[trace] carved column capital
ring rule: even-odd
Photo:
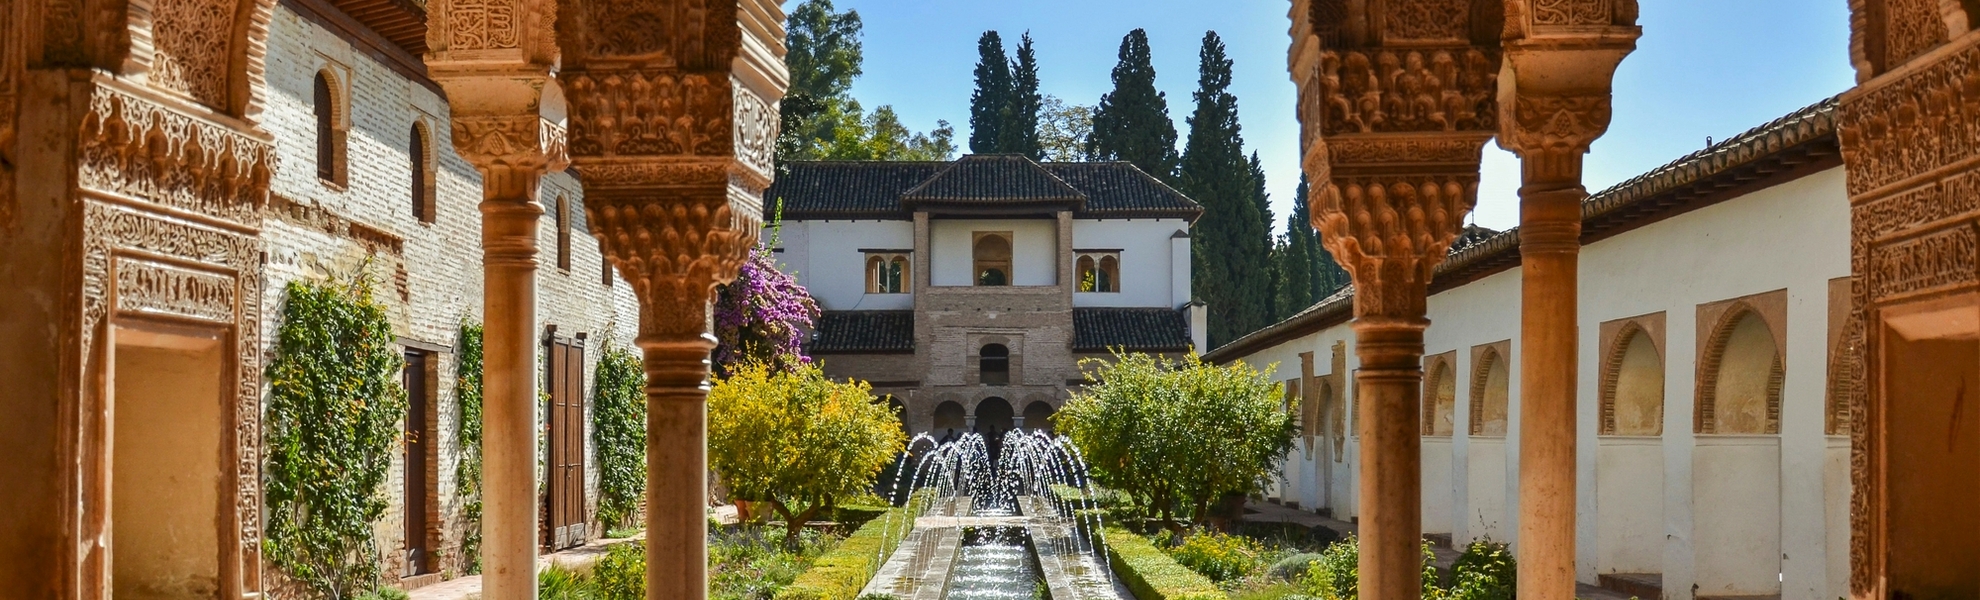
[[[1443,260],[1462,225],[1462,220],[1475,204],[1478,179],[1476,157],[1485,139],[1465,142],[1474,158],[1469,171],[1428,169],[1409,173],[1356,173],[1334,169],[1311,200],[1312,224],[1321,232],[1322,242],[1352,278],[1356,286],[1355,309],[1357,319],[1380,317],[1420,320],[1425,313],[1428,284],[1434,267]]]
[[[1527,182],[1580,182],[1581,158],[1610,125],[1613,74],[1623,58],[1633,51],[1642,29],[1636,26],[1636,0],[1510,0],[1507,4],[1505,50],[1507,83],[1500,88],[1499,101],[1504,118],[1500,123],[1499,145],[1523,157]]]
[[[538,173],[561,170],[568,164],[565,129],[532,112],[510,114],[484,115],[468,114],[455,116],[452,120],[453,143],[458,153],[486,175],[491,175],[494,169],[534,171]]]

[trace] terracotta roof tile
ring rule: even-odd
[[[814,354],[852,354],[905,353],[914,351],[914,320],[912,311],[902,310],[881,311],[825,311],[816,323],[811,341],[806,347],[807,352]]]
[[[1181,310],[1162,308],[1075,308],[1073,312],[1074,337],[1073,350],[1083,352],[1099,352],[1114,348],[1130,351],[1184,351],[1192,344],[1187,315]]]
[[[764,197],[772,209],[781,200],[785,218],[795,220],[844,219],[909,219],[913,203],[980,206],[1068,204],[1078,218],[1163,218],[1196,219],[1203,207],[1157,179],[1124,162],[1062,163],[1035,163],[1024,157],[1011,155],[974,155],[952,162],[804,161],[790,162]]]

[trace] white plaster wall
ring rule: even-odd
[[[1780,437],[1769,435],[1715,435],[1698,437],[1693,469],[1696,583],[1698,595],[1745,596],[1780,593],[1782,560],[1781,509]]]
[[[1057,286],[1058,240],[1055,220],[1010,220],[972,219],[968,220],[931,220],[931,284],[935,286],[969,286],[974,284],[972,246],[975,232],[1009,232],[1013,233],[1012,284],[1019,286]]]
[[[1773,529],[1779,536],[1773,566],[1736,567],[1744,575],[1779,580],[1783,599],[1824,600],[1847,595],[1847,439],[1824,435],[1824,387],[1827,374],[1827,281],[1848,275],[1848,211],[1842,171],[1839,167],[1658,222],[1585,247],[1581,256],[1578,410],[1577,575],[1590,584],[1607,565],[1650,565],[1640,570],[1662,573],[1667,599],[1692,598],[1691,586],[1722,575],[1699,570],[1708,563],[1722,564],[1697,536],[1721,521],[1712,497],[1733,493],[1716,487],[1722,479],[1774,484]],[[1517,268],[1430,297],[1426,355],[1458,350],[1457,434],[1452,440],[1452,504],[1465,519],[1456,525],[1455,540],[1489,535],[1506,542],[1517,529],[1519,410],[1519,272]],[[1699,457],[1697,445],[1722,443],[1692,434],[1697,347],[1696,312],[1700,305],[1783,289],[1788,295],[1782,422],[1773,459]],[[1656,447],[1605,452],[1597,433],[1601,322],[1661,312],[1666,316],[1664,433]],[[1469,437],[1462,424],[1469,423],[1471,347],[1512,338],[1511,424],[1503,442]],[[1345,463],[1304,465],[1326,474],[1337,517],[1352,517],[1359,449],[1349,443]],[[1345,324],[1257,352],[1245,360],[1294,361],[1298,352],[1313,350],[1324,356],[1333,339],[1353,340]],[[1503,528],[1479,532],[1479,513],[1503,515]],[[1636,530],[1603,526],[1626,521],[1640,525]],[[1603,482],[1632,482],[1623,489],[1601,487]],[[1770,517],[1741,513],[1748,522]]]
[[[1664,470],[1662,441],[1657,437],[1604,436],[1597,451],[1597,502],[1604,509],[1597,514],[1598,569],[1599,573],[1659,573],[1663,568],[1664,528]]]
[[[826,310],[905,310],[913,307],[913,294],[866,294],[865,250],[913,250],[913,223],[909,221],[791,221],[784,224],[780,232],[778,257],[780,268],[793,275]]]
[[[1453,439],[1446,437],[1427,437],[1422,439],[1421,452],[1421,483],[1423,491],[1421,525],[1425,533],[1451,533],[1456,519],[1453,474]]]
[[[1096,293],[1074,292],[1074,307],[1162,307],[1173,308],[1188,300],[1172,298],[1173,280],[1176,271],[1171,250],[1171,238],[1176,231],[1188,229],[1187,221],[1179,219],[1143,219],[1139,220],[1076,220],[1073,224],[1073,250],[1106,249],[1120,249],[1120,293]],[[1182,272],[1187,274],[1187,255],[1183,256]]]

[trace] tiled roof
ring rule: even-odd
[[[1781,181],[1840,164],[1835,125],[1836,98],[1829,98],[1589,196],[1582,204],[1584,245],[1652,222],[1706,206],[1752,191],[1752,185],[1775,185]],[[1429,293],[1435,294],[1519,265],[1520,230],[1516,228],[1494,233],[1467,229],[1448,257],[1436,267]],[[1350,320],[1353,312],[1353,286],[1347,288],[1278,323],[1234,340],[1205,354],[1206,361],[1222,362]]]
[[[914,351],[914,320],[912,311],[900,310],[881,311],[825,311],[816,323],[811,341],[805,348],[811,354],[852,353],[901,353]]]
[[[1089,197],[1085,209],[1079,216],[1087,218],[1105,218],[1114,214],[1142,216],[1151,214],[1163,217],[1193,219],[1202,213],[1202,207],[1178,191],[1127,162],[1091,162],[1087,163],[1045,163],[1043,167]]]
[[[789,162],[765,194],[766,208],[773,209],[781,200],[784,218],[796,220],[833,218],[842,219],[909,218],[900,203],[901,195],[932,177],[949,163],[939,162],[833,161]]]
[[[1071,204],[1076,218],[1163,218],[1194,219],[1203,212],[1201,206],[1159,180],[1124,162],[1062,163],[1036,163],[1016,155],[967,156],[954,162],[802,161],[788,163],[764,198],[772,210],[781,201],[784,218],[795,220],[840,219],[910,219],[913,203],[973,206]]]
[[[1096,352],[1119,348],[1129,351],[1184,351],[1192,344],[1187,314],[1180,310],[1161,308],[1075,308],[1073,312],[1074,337],[1073,350],[1083,352]]]
[[[1013,203],[1083,203],[1087,197],[1032,160],[1020,155],[968,155],[956,161],[931,178],[900,196],[903,204],[984,204],[989,205]]]

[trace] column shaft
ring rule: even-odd
[[[1575,588],[1576,476],[1577,409],[1576,404],[1577,354],[1578,261],[1581,201],[1587,196],[1577,181],[1529,184],[1522,188],[1522,311],[1520,363],[1521,383],[1519,489],[1519,589],[1524,597],[1539,600],[1573,600]]]
[[[1360,595],[1366,600],[1415,600],[1421,596],[1421,483],[1420,408],[1416,395],[1422,380],[1420,363],[1427,320],[1362,317],[1354,322],[1360,360],[1360,427],[1363,450],[1360,497]]]
[[[537,597],[536,560],[538,551],[537,400],[535,329],[536,227],[543,208],[535,202],[537,171],[493,167],[485,171],[486,198],[482,204],[484,252],[484,428],[483,598],[490,600],[533,600]]]
[[[707,481],[706,432],[709,357],[716,339],[706,334],[699,336],[642,336],[638,343],[644,350],[644,366],[648,375],[647,496],[647,597],[651,600],[701,600],[707,595]],[[673,301],[704,303],[706,298],[685,297]]]

